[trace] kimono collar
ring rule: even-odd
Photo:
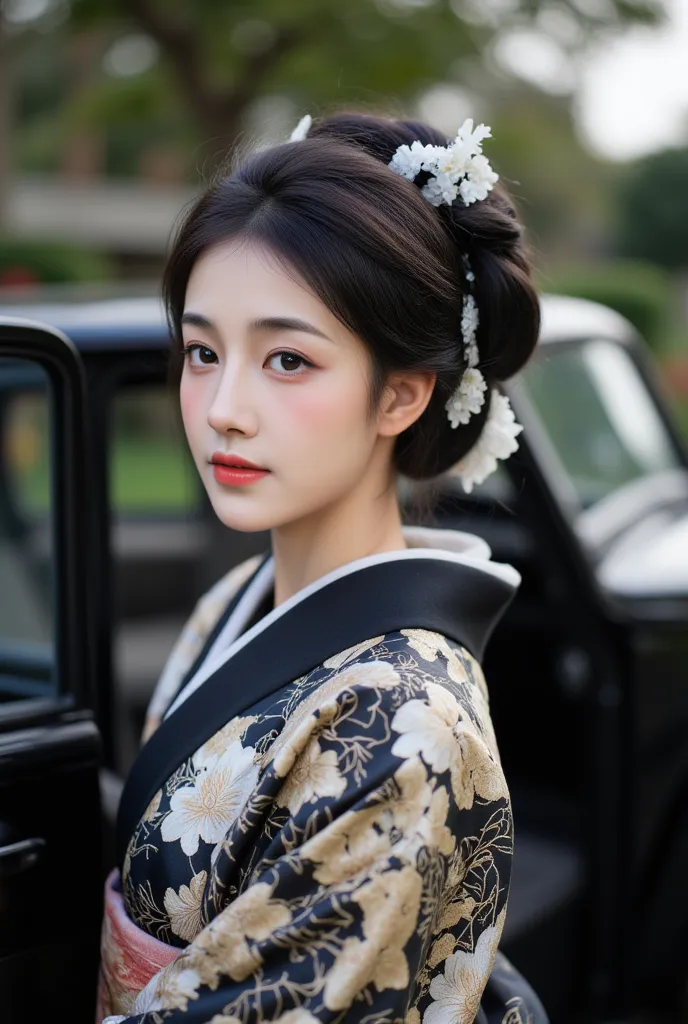
[[[257,569],[199,667],[169,706],[164,717],[172,714],[187,697],[244,646],[252,641],[279,619],[307,599],[335,582],[369,567],[388,565],[403,561],[411,561],[419,564],[436,561],[457,567],[457,586],[460,581],[462,567],[471,567],[504,584],[513,596],[521,581],[519,573],[509,564],[493,562],[488,544],[476,535],[461,531],[404,525],[402,531],[408,548],[364,557],[345,564],[318,578],[271,611],[250,629],[243,632],[257,609],[274,589],[274,559],[269,555]],[[481,650],[470,652],[481,658],[483,652],[481,644]]]

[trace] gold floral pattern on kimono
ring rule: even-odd
[[[480,666],[466,650],[445,636],[425,630],[403,629],[357,644],[283,687],[228,723],[177,768],[151,803],[129,842],[123,872],[123,898],[128,914],[142,930],[182,950],[177,958],[153,977],[131,1005],[110,1007],[128,1022],[281,1022],[344,1021],[473,1024],[494,964],[506,911],[513,843],[510,802],[489,716],[487,693]],[[182,679],[194,654],[173,658],[176,677]],[[170,700],[172,670],[168,668],[166,684]]]

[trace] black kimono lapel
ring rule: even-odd
[[[155,794],[183,761],[234,717],[336,654],[374,636],[411,628],[435,631],[461,644],[480,662],[489,636],[515,593],[514,585],[496,574],[468,564],[419,552],[419,557],[393,559],[359,568],[332,580],[289,607],[232,654],[164,720],[139,753],[124,787],[117,820],[117,848],[120,867],[131,835]]]

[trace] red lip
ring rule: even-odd
[[[255,483],[269,474],[269,471],[239,456],[217,452],[215,452],[210,460],[213,467],[213,475],[218,483],[225,486],[240,487]]]
[[[259,466],[239,456],[217,452],[212,455],[210,462],[214,464],[251,471],[268,472],[264,467]]]

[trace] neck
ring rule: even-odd
[[[383,493],[376,493],[369,487],[360,488],[337,503],[301,520],[274,528],[271,532],[275,571],[275,606],[279,605],[301,589],[330,571],[357,559],[374,554],[403,549],[407,547],[402,531],[401,516],[395,485],[393,479]],[[379,477],[375,482],[379,489]]]

